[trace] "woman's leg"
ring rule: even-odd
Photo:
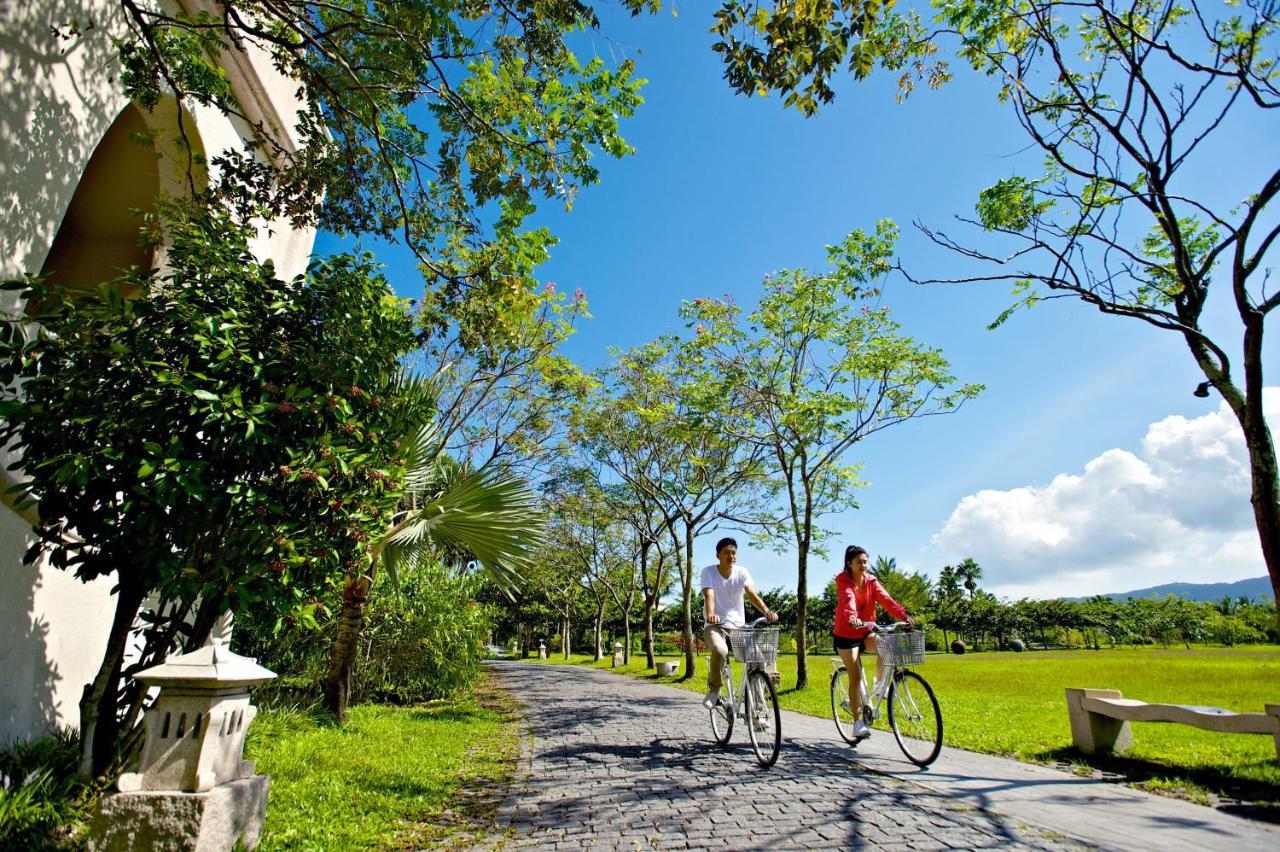
[[[883,676],[884,670],[884,664],[883,659],[879,653],[876,641],[873,635],[868,635],[864,643],[866,651],[875,655],[876,659],[876,678],[874,684],[879,684]]]
[[[855,720],[861,718],[861,705],[860,686],[862,682],[862,672],[859,657],[859,649],[855,647],[850,649],[838,649],[838,653],[847,672],[848,695],[851,712]]]

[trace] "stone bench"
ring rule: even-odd
[[[1272,734],[1280,758],[1280,704],[1267,704],[1264,713],[1239,713],[1215,707],[1168,704],[1155,704],[1124,698],[1118,690],[1066,688],[1066,699],[1074,747],[1086,754],[1124,751],[1132,746],[1133,738],[1129,722],[1174,722],[1216,732]]]
[[[679,663],[676,661],[660,661],[655,664],[658,676],[672,676],[677,673]]]

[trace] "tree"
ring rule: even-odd
[[[825,514],[856,506],[857,467],[846,459],[853,446],[876,432],[918,418],[954,411],[981,390],[977,385],[957,385],[941,352],[907,337],[885,307],[877,305],[879,280],[890,267],[897,231],[888,220],[877,223],[874,235],[856,230],[840,245],[827,248],[832,269],[821,274],[791,269],[765,279],[765,294],[749,315],[727,300],[697,299],[682,310],[695,329],[693,345],[719,377],[716,393],[735,402],[722,408],[717,427],[732,438],[758,448],[783,492],[781,518],[765,524],[765,531],[784,540],[797,553],[797,689],[807,686],[806,635],[808,556],[823,535],[815,520]]]
[[[498,4],[421,0],[243,0],[221,3],[218,13],[188,14],[134,0],[119,0],[128,31],[119,41],[125,93],[144,107],[154,106],[163,93],[216,109],[249,125],[257,137],[249,153],[209,151],[214,170],[209,188],[216,203],[341,234],[371,234],[402,243],[417,256],[428,290],[423,306],[431,318],[452,317],[470,339],[501,337],[508,317],[532,310],[533,270],[555,240],[546,229],[520,231],[541,198],[571,206],[577,190],[596,181],[595,150],[619,157],[632,151],[619,134],[618,119],[631,115],[641,99],[629,62],[610,69],[599,57],[582,63],[565,42],[567,34],[596,24],[591,7],[575,0],[514,0]],[[299,90],[304,100],[289,127],[265,126],[246,117],[218,60],[237,51],[259,51]]]
[[[35,281],[13,282],[39,312],[7,321],[0,336],[0,440],[19,451],[27,501],[40,511],[28,562],[46,553],[52,565],[86,581],[112,575],[116,584],[115,614],[104,657],[81,702],[82,774],[94,778],[113,763],[146,704],[141,684],[124,685],[124,675],[162,660],[174,647],[198,648],[225,609],[287,613],[315,604],[383,525],[398,496],[386,471],[397,466],[398,448],[386,437],[406,413],[395,386],[399,357],[416,343],[411,317],[368,258],[336,257],[314,266],[307,279],[284,282],[248,251],[252,230],[228,215],[176,204],[165,211],[163,236],[170,247],[164,275],[137,273],[91,290],[67,291]],[[150,595],[162,601],[146,631],[142,660],[125,670],[125,648],[143,602]]]
[[[325,703],[340,721],[345,722],[352,672],[363,623],[363,610],[383,565],[396,581],[397,576],[444,556],[460,568],[475,560],[505,589],[513,587],[545,534],[535,496],[522,481],[495,464],[471,472],[445,455],[435,427],[419,425],[416,434],[403,434],[401,481],[390,483],[399,504],[388,525],[361,558],[347,560],[342,595],[342,605],[330,666],[324,681]],[[419,404],[409,410],[421,417],[426,406]]]
[[[572,296],[558,292],[552,283],[530,296],[538,307],[528,313],[509,315],[504,333],[494,338],[478,337],[456,323],[437,328],[437,337],[426,341],[411,361],[433,376],[439,395],[437,420],[446,453],[477,468],[496,463],[528,478],[538,476],[558,457],[566,418],[562,414],[567,401],[582,393],[590,380],[557,349],[574,333],[574,321],[586,315],[586,301],[580,290]]]
[[[898,74],[903,97],[921,80],[937,88],[952,77],[940,51],[953,42],[957,58],[990,79],[998,97],[1012,111],[1031,145],[1045,156],[1043,172],[1006,178],[978,194],[975,217],[958,218],[996,238],[994,247],[968,245],[924,225],[921,229],[939,245],[990,267],[946,281],[1011,282],[1018,301],[992,324],[1045,298],[1076,297],[1106,314],[1131,318],[1180,336],[1204,378],[1195,395],[1217,389],[1238,422],[1249,457],[1254,518],[1273,591],[1280,598],[1280,485],[1274,441],[1264,415],[1264,332],[1280,294],[1268,285],[1280,227],[1269,207],[1280,190],[1280,168],[1264,158],[1251,170],[1249,187],[1193,183],[1194,174],[1216,174],[1214,143],[1229,140],[1238,124],[1280,107],[1277,36],[1280,23],[1273,0],[1250,0],[1213,9],[1195,0],[1085,0],[934,2],[932,32],[915,11],[900,12],[872,0],[752,3],[723,0],[714,28],[730,85],[743,94],[772,90],[786,93],[785,103],[809,115],[834,97],[829,80],[845,66],[859,80],[879,67]]]
[[[695,676],[697,665],[693,627],[694,566],[693,544],[696,537],[729,516],[740,515],[761,483],[758,449],[742,443],[718,427],[729,399],[688,343],[668,334],[618,356],[616,363],[603,376],[601,392],[611,400],[592,409],[601,416],[585,416],[580,422],[584,443],[661,517],[662,532],[670,539],[681,585],[686,679]],[[618,457],[630,451],[629,460]]]
[[[893,598],[899,602],[916,621],[928,620],[923,616],[930,611],[932,603],[931,587],[927,577],[917,572],[909,575],[897,569],[895,559],[881,556],[877,558],[873,573]]]
[[[566,418],[572,423],[570,446],[617,480],[617,485],[606,486],[603,493],[612,513],[631,528],[636,547],[644,613],[644,642],[648,668],[654,668],[654,615],[661,596],[667,593],[672,582],[668,554],[678,562],[673,552],[663,549],[675,514],[665,511],[654,482],[665,464],[665,454],[671,449],[659,441],[650,440],[654,432],[628,429],[630,413],[627,409],[625,383],[620,381],[612,386],[613,393],[603,391],[611,371],[571,407]]]
[[[972,599],[976,594],[978,589],[977,581],[982,577],[982,568],[971,558],[967,557],[953,568],[957,579],[969,593]]]

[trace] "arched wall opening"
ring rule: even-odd
[[[137,141],[149,132],[147,124],[137,106],[129,105],[123,109],[93,153],[63,217],[41,272],[53,286],[73,290],[86,289],[111,279],[130,268],[150,269],[154,253],[139,242],[141,220],[138,213],[154,209],[160,189],[158,160],[153,149]]]

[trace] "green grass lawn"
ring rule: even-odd
[[[245,755],[256,762],[258,771],[271,775],[270,803],[260,849],[396,849],[462,845],[489,829],[498,799],[486,792],[504,790],[511,778],[519,751],[518,726],[503,699],[484,689],[474,698],[406,707],[368,705],[352,707],[348,725],[338,728],[322,714],[284,709],[262,711],[254,721]]]
[[[1125,696],[1147,701],[1211,705],[1238,711],[1262,712],[1266,703],[1280,703],[1280,648],[1255,646],[1242,648],[1136,649],[1010,653],[931,654],[920,670],[933,686],[943,709],[946,745],[1037,762],[1073,763],[1082,773],[1088,767],[1120,775],[1137,786],[1208,801],[1211,795],[1254,801],[1280,802],[1280,765],[1271,736],[1214,733],[1179,724],[1133,723],[1134,748],[1122,757],[1087,758],[1072,749],[1064,692],[1065,687],[1119,688]],[[828,654],[809,655],[809,684],[805,690],[795,691],[796,657],[779,655],[782,707],[817,716],[830,716]],[[644,657],[637,655],[623,671],[700,692],[705,684],[705,656],[700,658],[698,675],[691,681],[658,677],[644,668]],[[609,658],[593,664],[588,656],[574,655],[573,663],[610,668]],[[548,663],[565,662],[553,654]]]

